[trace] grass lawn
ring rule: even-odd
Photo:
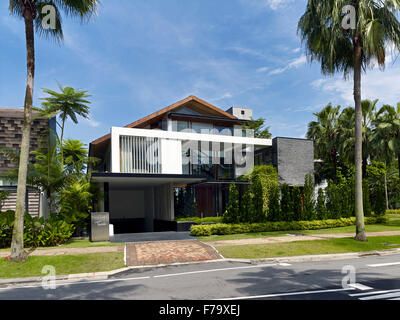
[[[290,233],[295,234],[303,234],[307,235],[311,234],[344,233],[355,233],[355,226],[350,226],[346,227],[332,228],[327,229],[313,230],[306,230],[284,231],[269,232],[251,233],[228,235],[199,237],[199,240],[204,242],[213,241],[230,240],[243,239],[256,238],[271,237],[284,236]],[[397,231],[400,231],[400,215],[396,214],[389,214],[389,222],[385,224],[366,225],[366,231],[369,232]]]
[[[56,271],[56,275],[62,275],[82,273],[93,272],[108,271],[124,267],[124,257],[122,252],[111,253],[98,253],[92,254],[70,255],[48,256],[30,256],[26,262],[22,263],[13,263],[0,258],[0,278],[14,278],[36,276],[44,276],[41,272],[43,267],[46,265],[54,266]]]
[[[53,247],[49,247],[37,248],[38,250],[45,249],[75,248],[92,247],[113,246],[120,246],[124,245],[124,243],[120,243],[102,242],[91,242],[87,239],[83,239],[85,240],[72,240],[69,242],[65,244],[59,246]],[[10,251],[10,247],[6,249],[0,249],[0,251]]]
[[[247,259],[292,256],[305,255],[338,253],[359,252],[388,249],[396,248],[400,248],[400,236],[381,236],[377,237],[372,237],[368,238],[368,242],[360,242],[351,238],[331,239],[325,240],[301,241],[295,242],[252,245],[228,246],[217,246],[216,249],[226,258],[243,258]]]

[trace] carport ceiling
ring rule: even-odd
[[[176,187],[187,184],[198,183],[206,180],[205,176],[181,175],[157,174],[146,174],[104,173],[92,173],[92,181],[100,183],[109,183],[113,186],[118,187],[132,187],[136,188],[141,187],[148,187],[159,186],[171,183]]]

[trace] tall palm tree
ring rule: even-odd
[[[76,124],[78,123],[78,115],[88,120],[89,116],[89,107],[86,105],[91,103],[85,99],[92,96],[87,94],[87,91],[80,90],[76,90],[70,87],[63,87],[59,84],[60,93],[49,89],[44,89],[42,90],[50,96],[40,99],[44,101],[42,104],[43,109],[42,109],[41,113],[49,115],[50,114],[58,114],[61,123],[57,122],[57,125],[61,128],[60,142],[60,147],[62,163],[64,163],[64,154],[63,150],[64,146],[64,136],[65,124],[68,118]]]
[[[9,0],[9,10],[11,14],[23,19],[25,27],[25,32],[27,55],[27,81],[25,93],[24,112],[24,121],[22,131],[22,138],[20,150],[20,157],[18,179],[17,196],[15,218],[11,247],[11,261],[25,261],[27,256],[24,250],[23,239],[23,224],[26,189],[26,184],[29,152],[30,136],[32,117],[32,110],[34,86],[35,62],[35,29],[38,34],[61,41],[63,37],[61,18],[61,11],[70,16],[78,17],[82,20],[86,20],[97,13],[98,0]],[[47,5],[53,6],[55,15],[55,25],[49,27],[47,23],[48,11],[44,10]]]
[[[315,157],[332,163],[333,171],[333,179],[335,183],[337,180],[337,159],[339,144],[339,134],[338,117],[341,106],[334,107],[330,104],[329,104],[319,112],[313,114],[317,117],[317,121],[310,122],[308,126],[308,130],[306,135],[308,139],[314,140],[315,153]]]
[[[386,46],[390,43],[400,50],[400,24],[397,17],[400,6],[400,0],[388,0],[384,1],[378,0],[308,0],[307,8],[298,25],[298,31],[306,47],[308,58],[312,61],[316,60],[321,63],[322,74],[333,74],[337,72],[343,73],[345,77],[353,70],[353,78],[355,110],[355,200],[356,222],[356,240],[366,241],[363,207],[362,182],[362,118],[361,95],[361,73],[376,61],[381,68],[385,66]],[[350,18],[354,21],[354,29],[344,29],[347,17],[344,16],[343,11],[347,5],[352,5],[356,15]]]

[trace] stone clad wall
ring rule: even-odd
[[[0,147],[4,147],[19,151],[22,137],[22,129],[23,121],[22,112],[12,112],[0,109]],[[30,150],[38,150],[39,144],[40,136],[47,133],[49,128],[49,119],[44,118],[33,120],[31,132],[31,137]],[[2,154],[0,154],[0,175],[1,175],[16,167],[15,163]],[[30,155],[30,161],[34,162],[34,156]]]
[[[273,139],[273,164],[277,167],[279,178],[279,183],[281,184],[286,183],[292,186],[304,186],[304,182],[306,174],[309,173],[313,174],[314,170],[314,150],[313,141],[304,139],[286,138],[282,138],[278,137],[278,138]]]

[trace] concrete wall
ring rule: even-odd
[[[284,138],[275,138],[273,141],[272,156],[273,154],[273,163],[277,168],[279,176],[279,180],[280,184],[286,183],[292,186],[303,186],[306,174],[309,173],[313,174],[314,170],[314,152],[313,141],[304,139]]]
[[[155,189],[154,197],[155,211],[154,218],[158,220],[171,221],[174,219],[174,207],[173,188],[172,184],[166,184],[161,186],[153,188]]]

